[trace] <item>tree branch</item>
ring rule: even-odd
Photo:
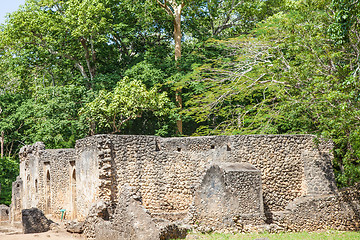
[[[163,4],[160,0],[156,0],[157,3],[171,16],[174,16],[175,13],[171,10],[167,4],[167,1],[165,0],[165,1]]]

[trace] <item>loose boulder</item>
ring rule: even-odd
[[[53,222],[45,217],[44,213],[40,210],[36,208],[33,208],[29,209],[23,209],[22,212],[22,219],[23,231],[25,234],[32,233],[37,233],[46,232],[50,230],[50,226]]]

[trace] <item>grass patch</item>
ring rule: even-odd
[[[312,232],[286,233],[268,234],[270,233],[259,234],[255,233],[245,234],[221,234],[217,233],[209,234],[204,234],[190,233],[186,239],[201,240],[250,240],[259,239],[280,240],[335,240],[339,239],[344,240],[360,240],[360,232],[355,232],[333,231],[325,231],[323,232]]]

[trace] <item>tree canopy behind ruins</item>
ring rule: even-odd
[[[354,0],[319,0],[283,1],[216,0],[170,1],[142,0],[136,1],[98,0],[80,1],[28,0],[25,5],[9,16],[0,31],[0,131],[3,141],[2,162],[16,160],[20,146],[42,140],[48,148],[62,148],[73,147],[77,139],[97,133],[146,134],[165,136],[179,136],[176,124],[181,120],[183,124],[183,136],[244,134],[289,134],[308,133],[332,139],[335,144],[335,154],[334,167],[338,184],[345,187],[360,180],[360,137],[359,46],[360,42],[359,23],[359,3]],[[174,37],[174,23],[180,22],[169,13],[175,10],[174,6],[181,6],[181,58],[176,55]],[[117,112],[112,107],[127,101],[128,106]],[[6,202],[10,195],[2,190],[1,202]],[[129,97],[122,89],[130,89],[133,95]],[[100,101],[100,96],[109,96],[108,100]],[[177,97],[181,91],[181,105]],[[15,169],[10,164],[10,172]]]

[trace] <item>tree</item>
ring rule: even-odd
[[[198,55],[203,55],[206,59],[205,63],[196,68],[194,72],[188,79],[187,84],[191,84],[195,91],[186,103],[186,107],[183,113],[194,118],[199,125],[195,135],[240,134],[251,134],[278,133],[274,122],[281,117],[279,113],[278,98],[283,93],[282,89],[283,83],[273,78],[274,74],[271,70],[273,55],[272,53],[273,47],[252,37],[246,36],[228,40],[208,40],[205,49]],[[211,57],[207,58],[208,53]],[[211,55],[207,52],[211,51]]]
[[[145,112],[153,112],[155,116],[160,117],[169,114],[171,105],[166,93],[158,93],[155,87],[149,90],[147,90],[144,84],[138,80],[132,80],[126,76],[122,81],[119,81],[113,91],[109,92],[104,91],[100,91],[99,95],[91,102],[86,104],[81,110],[80,113],[86,121],[90,123],[91,134],[99,133],[103,131],[107,132],[110,131],[113,133],[120,133],[130,121],[141,117]]]
[[[197,4],[190,5],[185,17],[185,28],[186,26],[192,37],[194,37],[205,40],[212,37],[231,37],[250,32],[256,25],[256,24],[282,9],[284,2],[283,0],[268,1],[254,0],[205,0],[201,1],[197,1]]]
[[[0,183],[1,187],[0,200],[0,204],[5,204],[9,206],[10,206],[11,200],[12,186],[12,182],[16,180],[16,176],[18,176],[19,172],[19,164],[15,159],[4,157],[6,158],[0,158]]]
[[[54,77],[53,66],[63,67],[63,64],[74,66],[89,83],[93,80],[96,74],[96,69],[98,61],[98,57],[96,53],[97,46],[106,40],[103,36],[109,26],[109,11],[104,2],[100,0],[86,1],[70,0],[72,1],[47,1],[29,1],[20,9],[12,14],[9,19],[2,32],[2,44],[7,52],[11,55],[22,56],[26,53],[31,54],[28,60],[32,67]]]
[[[4,132],[4,156],[11,158],[16,158],[17,153],[23,144],[26,137],[24,133],[26,129],[24,125],[24,121],[29,115],[28,108],[24,113],[21,109],[22,104],[26,101],[27,97],[22,94],[18,94],[5,93],[0,95],[0,108],[2,109],[2,113],[0,115],[0,132]]]
[[[81,1],[77,0],[60,1],[48,0],[37,1],[33,0],[28,0],[24,7],[11,14],[0,32],[0,77],[6,81],[0,83],[0,88],[3,84],[6,89],[24,89],[32,91],[40,86],[44,87],[68,84],[80,84],[85,86],[89,89],[97,85],[97,81],[105,80],[107,74],[111,79],[115,75],[122,79],[124,71],[153,54],[161,53],[163,56],[169,53],[170,38],[168,17],[161,9],[153,7],[156,3],[149,4],[147,0],[137,4],[132,1],[102,0]]]
[[[351,31],[357,28],[359,24],[360,5],[359,1],[353,0],[333,0],[331,6],[332,11],[334,15],[333,17],[333,21],[328,30],[332,39],[338,44],[343,44],[348,43],[350,39]]]
[[[173,37],[175,44],[175,60],[176,62],[180,60],[181,56],[181,43],[182,39],[181,24],[181,18],[183,9],[187,3],[186,0],[182,0],[178,2],[175,0],[168,0],[170,1],[165,0],[161,1],[162,0],[156,0],[157,3],[165,10],[168,15],[172,17],[173,25],[174,26]],[[176,91],[176,101],[178,104],[178,106],[181,110],[183,106],[181,94],[181,88],[177,88]],[[182,121],[181,119],[177,121],[177,125],[178,133],[182,135],[183,131]]]
[[[70,85],[66,86],[60,86],[43,88],[35,93],[32,98],[29,99],[19,106],[18,113],[27,112],[27,116],[24,120],[24,125],[25,129],[24,133],[27,138],[26,142],[31,143],[39,141],[43,142],[50,148],[69,148],[74,146],[76,140],[86,136],[87,132],[87,126],[81,122],[78,112],[84,105],[92,99],[92,91],[87,91],[85,87]]]
[[[199,125],[196,135],[220,134],[274,133],[279,134],[309,133],[330,139],[335,143],[334,154],[334,168],[339,186],[348,186],[360,180],[360,154],[359,121],[360,117],[359,90],[359,34],[355,24],[349,29],[349,40],[340,47],[332,41],[332,36],[326,33],[333,20],[327,11],[328,1],[295,1],[287,13],[281,12],[269,18],[258,26],[251,36],[241,37],[224,41],[208,41],[209,50],[214,49],[221,53],[219,58],[212,57],[204,64],[197,67],[188,84],[197,84],[198,91],[186,102],[187,110],[183,111],[196,119]]]
[[[165,11],[168,15],[172,17],[173,25],[174,26],[173,37],[175,44],[175,61],[178,61],[181,57],[181,43],[182,39],[181,24],[181,19],[183,8],[184,8],[186,4],[186,0],[183,0],[178,2],[175,0],[168,0],[170,1],[165,0],[161,1],[162,0],[156,0],[156,1]]]

